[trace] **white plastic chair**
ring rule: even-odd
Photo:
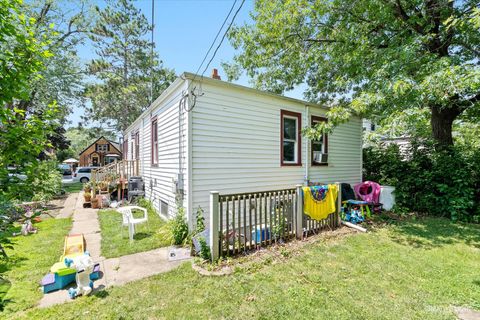
[[[127,207],[122,207],[117,209],[118,212],[122,214],[122,218],[123,220],[122,225],[124,226],[128,226],[129,230],[129,236],[130,240],[133,240],[133,236],[135,233],[135,225],[138,224],[143,223],[148,221],[148,214],[146,209],[141,207],[135,206],[125,206]],[[134,218],[133,215],[133,210],[136,210],[143,211],[143,217],[141,218]]]

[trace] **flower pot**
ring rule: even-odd
[[[93,209],[98,209],[99,207],[98,203],[98,199],[96,198],[92,198],[91,200],[91,204]]]
[[[90,202],[91,198],[91,194],[89,193],[85,193],[84,196],[85,202]]]

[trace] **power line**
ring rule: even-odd
[[[190,87],[193,83],[197,77],[200,70],[203,64],[207,58],[216,41],[226,22],[230,16],[238,0],[235,0],[232,6],[216,36],[205,56],[202,61],[187,89],[187,94],[183,97],[186,99],[191,95],[193,99],[193,104],[189,107],[187,107],[184,99],[183,107],[186,112],[189,112],[195,107],[197,95],[194,92],[196,87],[192,88],[194,89],[190,91]],[[202,79],[204,74],[213,60],[218,51],[222,44],[228,32],[232,26],[234,22],[236,17],[243,6],[246,0],[242,0],[241,4],[236,11],[233,17],[223,35],[212,56],[201,75]],[[200,84],[201,86],[201,79]]]
[[[228,27],[224,33],[220,42],[216,48],[212,56],[204,70],[201,76],[203,77],[204,74],[208,68],[210,64],[213,60],[215,56],[223,42],[228,32],[232,26],[236,17],[241,9],[243,5],[245,2],[245,0],[242,0],[242,2],[237,10],[234,15]]]
[[[203,59],[196,72],[195,71],[195,76],[197,75],[208,56],[215,43],[224,27],[234,8],[237,2],[237,0],[235,0],[233,4],[223,22],[214,39],[208,50],[205,55]]]

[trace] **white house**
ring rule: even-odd
[[[362,176],[362,120],[356,117],[336,128],[334,133],[323,137],[322,141],[310,141],[301,135],[301,129],[317,121],[328,121],[325,117],[327,109],[322,106],[238,85],[212,78],[203,78],[185,72],[159,97],[151,105],[124,133],[124,159],[139,159],[139,171],[145,182],[146,196],[163,216],[168,217],[176,212],[178,199],[186,209],[188,220],[191,221],[199,205],[208,212],[210,191],[218,191],[222,194],[274,190],[293,187],[297,184],[308,181],[330,183],[336,182],[359,183]]]

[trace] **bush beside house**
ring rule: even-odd
[[[407,212],[411,211],[436,216],[447,217],[455,221],[459,220],[480,223],[480,151],[459,146],[439,151],[435,150],[432,144],[413,142],[406,152],[401,152],[397,145],[367,147],[363,152],[363,159],[364,163],[363,174],[364,180],[376,181],[384,185],[393,185],[396,189],[396,210],[400,212]]]

